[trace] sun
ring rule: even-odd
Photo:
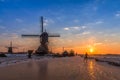
[[[95,49],[91,48],[89,49],[90,53],[93,53],[95,51],[93,50]]]

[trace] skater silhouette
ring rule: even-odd
[[[85,59],[89,58],[88,57],[88,53],[86,51],[84,58]]]

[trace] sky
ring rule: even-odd
[[[53,52],[62,52],[63,47],[65,48],[64,49],[69,51],[69,50],[73,49],[75,52],[80,53],[84,53],[86,52],[91,53],[102,54],[106,53],[115,54],[119,54],[120,52],[120,30],[120,0],[0,0],[0,52],[3,51],[7,51],[6,46],[9,46],[10,42],[11,41],[12,41],[14,46],[19,48],[18,49],[14,49],[14,51],[26,51],[30,49],[31,49],[35,50],[39,45],[39,38],[23,38],[22,39],[21,34],[40,34],[40,16],[44,16],[44,29],[46,29],[48,33],[57,33],[61,35],[61,37],[57,38],[49,38],[49,46],[51,51],[51,48]]]

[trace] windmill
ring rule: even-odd
[[[49,53],[48,44],[49,37],[60,37],[60,35],[58,34],[48,34],[48,31],[47,33],[45,29],[44,31],[43,22],[44,24],[43,17],[41,15],[41,34],[37,35],[32,34],[32,35],[27,34],[23,34],[22,37],[36,37],[40,38],[40,45],[36,51],[34,52],[37,54],[41,55],[48,54]]]
[[[17,48],[18,47],[14,47],[12,46],[12,42],[11,40],[10,45],[11,46],[5,48],[8,48],[8,53],[11,53],[12,55],[13,51],[13,48]]]

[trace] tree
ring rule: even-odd
[[[73,50],[71,49],[69,53],[69,56],[75,56],[75,54]]]
[[[68,56],[69,52],[68,54],[68,51],[65,50],[62,55],[65,57]]]

